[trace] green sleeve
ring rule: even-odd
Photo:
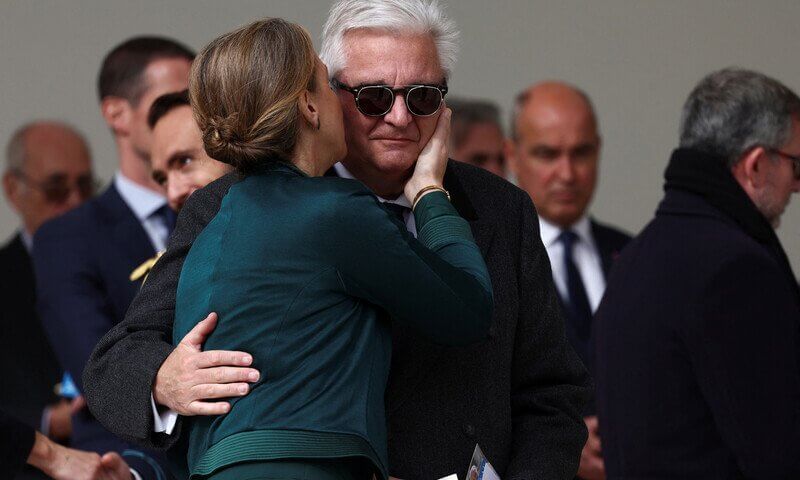
[[[400,222],[394,219],[371,194],[365,191],[351,194],[338,204],[327,239],[329,252],[347,293],[380,306],[396,321],[407,324],[433,341],[454,346],[477,342],[485,338],[490,324],[493,305],[491,285],[485,263],[467,225],[440,191],[428,194],[419,201],[415,213],[420,240],[415,239]]]

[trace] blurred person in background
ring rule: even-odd
[[[168,206],[161,187],[152,180],[150,161],[152,134],[147,118],[152,102],[163,94],[186,89],[193,52],[174,40],[160,37],[137,37],[121,42],[105,56],[99,72],[97,86],[101,112],[114,137],[117,150],[118,169],[111,184],[103,193],[76,209],[43,225],[35,235],[33,253],[37,285],[37,302],[42,322],[62,365],[76,381],[78,390],[83,393],[81,378],[86,361],[98,340],[122,319],[139,286],[128,278],[137,266],[164,248],[175,221],[175,213]],[[158,454],[131,449],[129,444],[104,429],[85,408],[73,416],[73,446],[101,453],[109,451],[120,452],[136,473],[144,478],[163,478],[163,467],[153,460]]]
[[[193,116],[188,97],[188,91],[170,93],[160,97],[153,103],[148,116],[148,124],[152,130],[153,140],[151,156],[152,179],[166,191],[168,203],[174,211],[179,212],[187,199],[191,194],[232,170],[230,165],[215,160],[209,157],[204,148],[201,133]]]
[[[180,211],[184,203],[193,192],[231,171],[230,166],[212,159],[205,153],[200,132],[193,117],[188,96],[188,91],[184,90],[163,95],[153,102],[147,119],[153,135],[153,144],[151,154],[152,177],[155,183],[162,187],[166,193],[169,206],[176,213]],[[131,281],[144,281],[154,265],[163,253],[163,249],[135,269],[130,276]]]
[[[38,121],[24,125],[17,129],[8,142],[3,187],[6,198],[20,220],[20,229],[0,250],[0,271],[5,272],[0,278],[0,292],[3,307],[0,315],[0,409],[58,442],[67,442],[71,434],[71,412],[81,404],[59,398],[55,390],[61,378],[62,370],[36,313],[34,272],[31,258],[32,238],[41,224],[81,204],[93,195],[95,184],[89,147],[81,134],[67,124],[51,121]],[[15,478],[41,478],[41,473],[28,467]]]
[[[517,96],[512,117],[512,134],[507,153],[510,168],[520,185],[531,197],[539,215],[540,236],[549,256],[554,280],[565,315],[567,337],[585,365],[592,371],[592,318],[601,300],[612,265],[621,250],[630,240],[630,236],[618,229],[598,222],[590,216],[589,209],[597,181],[601,143],[595,111],[587,95],[575,87],[562,82],[544,82],[530,87]],[[584,409],[584,420],[589,431],[589,437],[583,449],[578,475],[585,480],[600,480],[605,478],[596,411],[593,400]]]
[[[0,409],[0,478],[6,479],[53,478],[57,480],[131,480],[131,471],[117,453],[111,452],[101,456],[94,452],[84,452],[62,446],[29,426],[10,416]],[[35,470],[40,476],[32,477],[28,473]]]
[[[800,189],[800,98],[783,84],[758,72],[728,68],[708,75],[698,83],[684,104],[680,126],[680,147],[672,153],[665,173],[664,196],[653,219],[619,257],[596,317],[597,402],[606,468],[610,478],[755,479],[800,479],[800,407],[800,339],[800,290],[775,230],[792,195]]]
[[[454,159],[480,167],[498,176],[505,178],[506,173],[505,168],[504,136],[500,120],[499,108],[494,104],[487,101],[449,97],[446,103],[453,113],[450,140],[450,155]]]

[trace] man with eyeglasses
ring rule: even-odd
[[[501,177],[505,178],[505,140],[500,120],[499,108],[493,103],[486,101],[457,98],[448,98],[447,103],[452,112],[450,143],[450,154],[451,158],[482,168]]]
[[[594,109],[588,96],[577,88],[564,82],[548,81],[531,86],[516,97],[511,122],[512,134],[507,146],[508,165],[522,189],[528,192],[537,208],[541,237],[550,259],[553,277],[564,312],[567,337],[583,362],[592,371],[592,344],[591,331],[593,315],[599,304],[614,260],[632,237],[618,229],[598,222],[588,214],[596,185],[600,158],[601,139]],[[582,452],[578,475],[583,480],[601,480],[605,478],[598,425],[594,402],[590,401],[583,413],[589,436]]]
[[[32,237],[43,223],[76,207],[94,194],[94,180],[89,148],[82,135],[68,125],[52,121],[38,121],[21,126],[12,136],[7,147],[3,188],[10,205],[20,218],[22,224],[19,231],[0,251],[0,294],[3,307],[0,314],[0,408],[58,442],[66,442],[71,435],[70,402],[60,399],[53,390],[61,378],[61,368],[43,329],[35,307],[35,283],[31,257]]]
[[[673,152],[665,173],[665,194],[653,219],[619,257],[595,320],[597,401],[605,466],[610,478],[680,478],[685,479],[800,478],[800,407],[800,289],[775,230],[792,194],[800,191],[800,98],[783,84],[760,73],[736,68],[713,72],[698,83],[684,104],[680,127],[680,147]]]
[[[580,411],[587,394],[587,373],[564,337],[563,323],[550,276],[547,255],[539,238],[535,211],[529,197],[510,183],[481,169],[458,162],[449,162],[443,184],[457,210],[468,222],[487,263],[496,296],[490,337],[485,343],[465,348],[445,348],[428,342],[412,330],[398,326],[394,329],[391,373],[385,394],[391,475],[407,480],[440,478],[466,469],[477,442],[504,479],[569,478],[575,473],[586,434]],[[443,108],[456,51],[456,28],[437,3],[430,0],[343,0],[335,3],[323,30],[321,55],[342,106],[348,154],[329,174],[360,179],[416,235],[412,204],[401,194],[417,160],[432,135]],[[213,315],[203,320],[175,347],[170,343],[175,307],[175,292],[183,261],[193,241],[219,209],[223,196],[238,177],[232,173],[194,193],[187,201],[168,249],[153,269],[123,322],[105,336],[93,353],[84,375],[89,404],[111,429],[152,446],[169,447],[180,441],[184,416],[225,414],[228,398],[246,395],[250,381],[269,380],[270,371],[258,372],[249,367],[253,358],[245,352],[204,352],[201,345],[217,321]]]

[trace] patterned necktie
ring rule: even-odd
[[[564,249],[564,269],[566,276],[567,293],[569,298],[565,301],[567,308],[569,317],[572,322],[578,336],[583,339],[589,338],[591,327],[592,313],[585,287],[578,269],[574,261],[574,243],[579,240],[578,236],[572,231],[566,230],[560,234],[559,239],[563,245]]]

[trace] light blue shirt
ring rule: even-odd
[[[156,213],[162,206],[166,205],[166,198],[154,191],[140,185],[125,177],[121,172],[116,172],[114,179],[114,184],[123,200],[127,204],[141,224],[156,251],[161,251],[165,250],[170,231],[164,219]]]

